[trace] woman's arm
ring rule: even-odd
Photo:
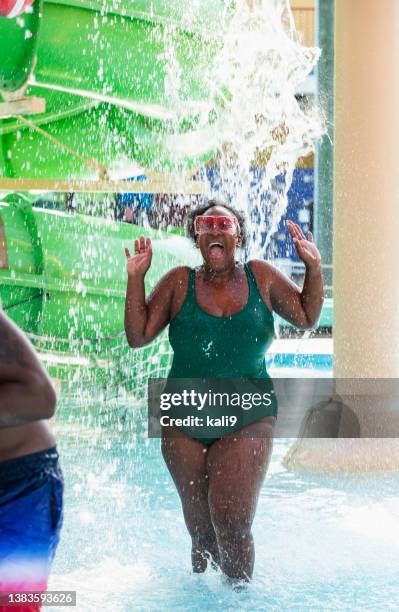
[[[142,237],[135,241],[135,256],[130,255],[129,249],[125,249],[127,260],[127,269],[128,277],[125,306],[125,332],[129,346],[136,348],[141,347],[151,342],[167,325],[170,321],[171,315],[171,308],[174,292],[181,268],[176,268],[167,273],[159,282],[146,301],[144,279],[152,260],[152,251],[151,240]]]
[[[298,328],[307,329],[314,327],[319,319],[324,299],[324,292],[320,253],[313,242],[311,231],[307,240],[298,225],[288,220],[287,224],[294,241],[298,255],[305,265],[305,277],[302,292],[299,287],[270,263],[257,260],[252,263],[255,274],[259,278],[262,295],[271,305],[274,311],[280,316]]]
[[[0,311],[0,428],[17,426],[41,419],[48,419],[54,415],[56,403],[56,395],[50,380],[39,360],[32,346],[15,324]]]
[[[320,316],[324,299],[323,279],[321,270],[321,266],[306,266],[305,278],[302,292],[299,287],[278,270],[269,264],[271,270],[270,291],[269,290],[270,299],[273,309],[277,314],[295,326],[301,329],[309,329],[314,327],[318,321]]]

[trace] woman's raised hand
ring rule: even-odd
[[[299,257],[308,267],[320,267],[321,259],[320,253],[313,241],[313,236],[309,230],[307,240],[299,225],[287,219],[287,227],[293,239]]]
[[[140,276],[145,276],[151,264],[152,258],[152,246],[150,238],[145,238],[141,235],[139,239],[134,241],[134,248],[135,254],[131,255],[129,249],[125,247],[125,252],[127,261],[126,265],[126,269],[129,277]]]

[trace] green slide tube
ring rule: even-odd
[[[33,208],[30,204],[15,201],[0,203],[0,222],[5,241],[5,255],[0,273],[0,298],[2,307],[27,334],[43,354],[52,355],[52,364],[60,370],[63,360],[66,366],[82,363],[102,371],[114,368],[115,362],[125,359],[130,352],[125,338],[123,321],[126,279],[124,246],[133,247],[133,240],[141,235],[151,236],[153,241],[153,261],[146,278],[146,290],[150,290],[164,273],[174,266],[181,265],[187,249],[187,239],[177,236],[124,223],[77,214]],[[157,345],[138,351],[136,368],[143,368],[149,357],[158,351],[163,354],[161,367],[168,368],[170,352],[167,340],[162,336]],[[132,367],[130,379],[133,384],[135,371]],[[180,249],[180,255],[176,255],[176,244]],[[65,371],[60,377],[65,379]]]
[[[0,94],[14,91],[30,78],[26,95],[42,97],[46,102],[46,112],[30,117],[34,123],[81,156],[99,161],[111,169],[133,159],[143,168],[183,171],[191,169],[210,159],[215,153],[215,135],[212,126],[217,116],[212,99],[212,62],[222,43],[222,32],[231,15],[222,0],[186,4],[156,0],[150,3],[121,1],[117,3],[92,0],[47,1],[35,0],[32,14],[26,13],[15,19],[0,18],[0,56],[7,60],[0,62]],[[8,117],[0,119],[0,177],[43,179],[93,178],[93,171],[76,157],[72,156],[17,119]]]

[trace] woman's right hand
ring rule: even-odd
[[[129,277],[141,276],[145,276],[151,264],[152,258],[152,246],[150,238],[145,238],[141,235],[139,239],[134,241],[134,246],[135,254],[131,255],[129,249],[125,247],[125,252],[127,261],[126,265],[126,269]]]

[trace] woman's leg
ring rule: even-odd
[[[162,454],[176,486],[181,500],[185,522],[192,540],[192,563],[194,572],[205,572],[207,565],[207,552],[211,555],[215,563],[219,563],[219,553],[214,529],[211,520],[208,502],[208,479],[206,471],[206,458],[208,451],[206,446],[184,434],[179,432],[178,437],[163,437],[162,442]]]
[[[212,523],[215,530],[220,556],[220,567],[231,580],[244,580],[249,581],[252,576],[254,563],[254,545],[251,530],[256,508],[259,492],[265,476],[272,452],[274,417],[267,417],[246,427],[237,434],[222,439],[211,446],[206,458],[206,467],[209,479],[209,488],[208,499]]]

